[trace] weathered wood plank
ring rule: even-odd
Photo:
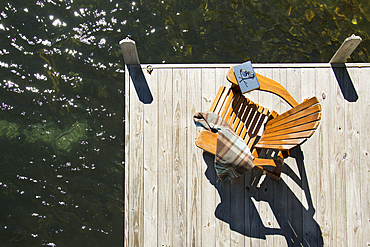
[[[125,117],[124,121],[125,129],[125,179],[124,183],[125,193],[125,198],[124,211],[125,209],[124,218],[124,246],[127,247],[129,246],[129,238],[130,234],[129,227],[130,203],[129,191],[131,183],[129,175],[130,171],[129,169],[130,165],[130,124],[131,126],[130,117],[130,79],[128,66],[125,66],[125,92],[124,90],[125,96]]]
[[[187,172],[187,226],[187,246],[194,247],[201,246],[202,228],[201,221],[202,199],[202,179],[204,175],[202,172],[203,167],[202,162],[203,164],[202,151],[194,144],[198,131],[195,126],[192,118],[195,113],[201,110],[200,107],[202,103],[201,95],[201,69],[188,69],[188,81],[186,85],[187,91],[188,112],[189,112],[187,121],[188,123],[188,133],[187,144],[188,150],[187,155],[188,159]]]
[[[263,199],[253,204],[258,205],[258,212],[260,216],[262,224],[260,224],[260,232],[263,233],[272,228],[272,223],[276,217],[273,215],[271,215],[272,212],[270,208],[270,202],[272,206],[274,202],[273,194],[273,190],[269,188],[273,184],[271,178],[265,177],[263,183],[259,189],[258,193],[260,194]],[[264,92],[260,92],[259,101],[260,105],[269,109],[273,109],[273,101],[274,95],[270,93]],[[260,247],[267,246],[274,246],[273,236],[265,234],[266,239],[260,239]],[[272,73],[273,73],[272,69],[261,69],[258,70],[260,74],[269,78],[272,78]],[[263,128],[261,128],[259,135],[262,135]]]
[[[130,90],[130,122],[131,120],[130,131],[129,168],[129,178],[130,184],[128,194],[129,192],[129,246],[143,246],[144,234],[143,221],[144,223],[143,214],[144,207],[143,202],[143,162],[143,144],[144,140],[143,131],[143,105],[140,101],[138,95],[144,92],[142,77],[140,76],[141,70],[134,68],[130,68],[130,72],[132,80],[131,81],[130,89],[132,88],[132,84],[136,84],[136,90]]]
[[[253,199],[258,195],[258,190],[257,185],[261,176],[261,174],[253,170],[245,174],[245,178],[244,186],[246,190],[245,193],[245,200],[244,204],[246,209],[245,212],[245,219],[246,225],[245,230],[245,234],[247,238],[245,240],[245,246],[251,246],[251,247],[260,245],[261,237],[264,238],[263,233],[261,230],[261,226],[262,222],[259,213],[259,203],[254,203]],[[260,96],[259,92],[254,91],[249,92],[247,97],[253,99],[254,102],[259,102],[259,96]]]
[[[230,247],[237,246],[244,246],[245,239],[244,234],[245,224],[247,224],[244,219],[245,217],[245,202],[244,193],[245,189],[244,184],[244,178],[242,178],[240,184],[231,184],[228,182],[227,186],[230,186],[230,205],[229,212],[230,216],[229,227],[231,228],[230,239]]]
[[[302,220],[302,189],[302,179],[300,175],[300,168],[302,168],[298,166],[303,164],[297,164],[297,160],[292,157],[296,156],[297,151],[296,149],[292,156],[285,160],[288,170],[289,170],[287,174],[288,176],[286,181],[284,181],[288,187],[288,199],[287,203],[288,209],[288,226],[291,230],[288,229],[286,233],[287,241],[291,241],[291,244],[303,243]],[[293,69],[287,68],[287,91],[295,98],[298,103],[302,102],[301,95],[301,69]]]
[[[214,186],[217,180],[218,179],[214,170],[213,158],[207,155],[203,155],[205,161],[203,165],[202,170],[205,175],[206,176],[202,176],[202,209],[201,213],[202,225],[202,246],[216,246],[215,225],[216,222],[215,215],[216,195],[217,193]],[[202,111],[206,111],[210,109],[211,104],[216,94],[215,80],[216,80],[215,72],[215,68],[208,68],[206,69],[202,69],[201,77],[202,93]]]
[[[250,208],[254,206],[251,201],[251,192],[250,194],[251,189],[250,182],[253,171],[253,170],[243,175],[245,176],[244,177],[244,190],[245,188],[244,195],[244,208],[244,219],[245,223],[244,232],[245,237],[244,238],[244,246],[246,247],[250,247],[251,245],[251,229],[250,212]]]
[[[174,222],[173,215],[173,167],[173,135],[172,137],[173,125],[172,123],[173,119],[173,100],[172,102],[173,78],[172,69],[164,69],[162,70],[157,70],[159,80],[158,81],[158,88],[161,92],[158,96],[158,131],[159,135],[158,142],[158,164],[160,164],[160,169],[158,169],[158,195],[160,195],[158,199],[158,245],[168,247],[173,245],[173,226]]]
[[[186,246],[186,184],[187,176],[186,172],[187,162],[186,150],[187,123],[186,119],[188,118],[187,113],[187,101],[186,88],[183,83],[187,81],[187,69],[173,69],[173,76],[173,131],[173,176],[172,180],[173,184],[173,220],[174,218],[173,227],[173,246]]]
[[[362,184],[361,185],[362,228],[362,237],[363,237],[362,241],[364,246],[370,246],[370,235],[365,233],[370,231],[370,197],[367,195],[370,195],[370,133],[370,129],[367,124],[370,123],[370,102],[369,98],[370,92],[370,84],[367,82],[370,77],[370,68],[360,68],[359,71],[359,78],[358,89],[360,104],[361,127],[360,132],[360,159],[361,169],[360,171]]]
[[[231,208],[230,193],[231,193],[230,186],[230,182],[226,181],[226,182],[217,181],[215,185],[217,192],[215,200],[216,231],[216,246],[229,246],[232,244],[231,241],[232,235],[236,235],[230,229],[230,218],[232,210]],[[215,83],[216,87],[216,93],[219,89],[222,86],[230,87],[230,83],[226,80],[225,69],[216,69],[215,73],[216,79]]]
[[[269,183],[266,183],[265,188],[268,191],[265,191],[266,197],[269,198],[268,203],[269,208],[265,207],[267,211],[268,209],[270,213],[265,225],[269,231],[269,235],[267,237],[267,241],[272,243],[268,246],[275,246],[277,247],[282,246],[286,246],[286,242],[284,236],[279,235],[280,228],[279,221],[281,218],[281,208],[277,209],[276,207],[277,203],[276,202],[284,197],[286,202],[286,190],[281,188],[282,182],[277,182],[270,179],[271,181],[268,180]],[[283,100],[275,95],[272,95],[272,101],[269,106],[269,109],[275,110],[275,108],[277,112],[280,112],[282,102],[284,102],[289,110],[291,107]],[[280,78],[280,69],[275,68],[271,68],[271,72],[265,75],[278,82],[282,85]],[[272,157],[277,153],[271,151],[267,154]],[[280,193],[283,192],[283,195]]]
[[[302,199],[304,203],[302,210],[303,214],[302,216],[303,226],[303,242],[308,244],[308,246],[320,246],[318,239],[322,238],[319,231],[319,227],[314,218],[316,210],[317,204],[316,198],[317,194],[317,174],[319,174],[319,166],[317,165],[318,157],[318,134],[316,133],[308,139],[301,147],[302,153],[302,168],[301,172],[302,184]],[[308,99],[316,95],[316,85],[315,81],[316,77],[316,70],[313,68],[301,68],[301,99]]]
[[[347,229],[348,233],[347,246],[363,246],[362,241],[362,221],[361,198],[361,176],[360,151],[360,132],[361,120],[359,119],[360,103],[360,98],[355,102],[345,101],[345,112],[346,116],[345,121],[345,142],[346,158],[345,162],[346,180],[347,218]],[[359,82],[358,69],[350,68],[349,67],[348,72],[352,81],[354,88],[359,88]],[[349,89],[351,85],[349,81],[346,85],[349,94],[349,98],[355,98],[351,96],[357,92]]]
[[[244,232],[246,223],[245,220],[245,189],[244,185],[245,181],[245,177],[243,177],[240,182],[240,184],[231,184],[229,180],[223,183],[221,182],[217,183],[224,187],[223,193],[227,200],[225,201],[227,208],[226,215],[224,216],[229,224],[225,230],[226,234],[230,232],[229,237],[229,241],[226,242],[224,246],[236,247],[245,245],[245,234]],[[223,75],[218,81],[219,86],[224,85],[228,88],[232,85],[226,78],[226,75],[229,69],[223,70]]]
[[[285,88],[286,88],[287,82],[287,76],[286,69],[278,68],[273,68],[273,72],[272,73],[271,78],[279,83]],[[278,97],[277,98],[276,102],[274,99],[274,104],[273,109],[279,113],[280,114],[292,108],[289,106],[287,102],[282,99]]]
[[[257,189],[257,184],[260,178],[260,174],[253,170],[252,170],[244,175],[244,182],[243,186],[244,194],[244,222],[245,220],[244,229],[244,247],[259,246],[261,235],[263,238],[261,231],[261,226],[262,222],[260,216],[258,212],[259,208],[259,203],[254,200],[254,198],[258,192]],[[244,95],[249,99],[255,102],[259,102],[260,92],[256,91],[252,91]],[[261,70],[255,69],[255,73],[261,73]]]
[[[345,164],[346,155],[345,144],[345,115],[344,102],[345,100],[339,86],[339,83],[335,77],[333,71],[330,74],[331,87],[334,93],[334,102],[333,109],[335,113],[335,124],[333,127],[333,135],[334,153],[332,159],[333,163],[330,168],[330,173],[332,174],[333,184],[335,189],[332,194],[332,200],[334,202],[333,227],[333,245],[338,246],[347,246],[347,227],[346,223],[347,219],[346,214],[346,183],[343,182],[346,181]]]
[[[317,144],[319,147],[319,161],[318,161],[320,168],[318,176],[318,184],[321,186],[318,188],[317,201],[318,208],[317,209],[318,215],[317,219],[319,224],[321,227],[324,245],[329,246],[333,246],[333,231],[331,197],[329,192],[334,190],[333,189],[330,179],[330,167],[331,155],[330,150],[333,145],[330,134],[334,122],[332,121],[333,113],[332,107],[333,105],[331,90],[328,85],[330,69],[321,68],[317,69],[316,80],[316,94],[319,98],[322,109],[322,116],[320,125],[318,129],[319,141]]]
[[[288,188],[283,178],[278,183],[273,185],[273,192],[274,200],[272,205],[273,211],[278,222],[278,226],[273,227],[276,229],[271,233],[276,235],[274,235],[274,246],[279,247],[283,247],[287,246],[286,231],[288,228],[288,218],[287,220],[288,212],[288,196],[287,198],[288,192]],[[287,69],[275,69],[273,75],[272,79],[278,82],[285,88],[287,87]],[[276,111],[280,114],[292,108],[283,100],[279,98],[279,103],[275,107]],[[283,171],[287,170],[286,169],[286,164],[284,164],[285,168],[283,166]],[[281,177],[286,176],[284,172]]]
[[[144,187],[144,230],[145,237],[144,238],[144,246],[157,246],[158,207],[158,146],[152,144],[158,142],[158,92],[158,73],[153,73],[150,75],[145,72],[145,77],[149,88],[153,97],[153,100],[151,104],[144,104],[144,142],[143,146],[144,152],[144,173],[143,177]]]

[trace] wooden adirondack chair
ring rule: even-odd
[[[242,137],[252,151],[252,153],[255,158],[254,162],[255,166],[254,169],[259,171],[275,180],[279,180],[284,162],[284,158],[288,156],[290,149],[302,143],[313,134],[319,124],[321,117],[321,107],[317,98],[315,97],[298,104],[282,86],[276,82],[272,80],[257,74],[257,77],[263,91],[271,91],[286,100],[293,108],[280,115],[276,112],[259,105],[245,97],[240,92],[237,87],[233,86],[231,88],[221,87],[214,100],[210,110],[225,119],[238,135]],[[217,133],[205,130],[201,130],[198,135],[196,141],[197,146],[207,152],[214,155],[216,153],[217,139]],[[274,159],[259,158],[259,156],[261,149],[271,149],[277,151]],[[255,143],[258,136],[259,129],[265,124],[264,130],[260,139]],[[235,84],[230,73],[231,69],[229,70],[228,79]],[[267,169],[272,166],[273,170]]]

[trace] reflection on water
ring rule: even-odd
[[[123,241],[124,115],[124,71],[122,57],[118,42],[127,35],[137,42],[140,60],[145,63],[218,62],[242,62],[250,58],[253,62],[327,62],[344,39],[353,33],[362,37],[363,41],[349,61],[365,62],[369,60],[369,15],[370,4],[352,0],[333,1],[262,0],[228,1],[206,0],[192,2],[163,0],[122,2],[117,0],[96,1],[78,0],[18,0],[0,3],[0,201],[0,242],[5,246],[122,246]]]
[[[0,4],[0,31],[1,35],[0,52],[0,194],[0,241],[2,246],[122,246],[123,236],[123,202],[124,152],[123,148],[124,80],[120,53],[116,45],[121,36],[115,29],[115,37],[108,35],[114,22],[113,11],[116,7],[116,3],[99,3],[63,1],[52,1],[15,1]]]
[[[247,60],[254,62],[328,62],[345,38],[353,34],[361,36],[364,40],[349,61],[369,61],[369,15],[370,5],[369,1],[351,0],[324,0],[320,1],[310,0],[237,0],[233,1],[201,0],[196,2],[184,1],[142,1],[132,6],[125,21],[124,32],[132,37],[138,44],[140,61],[151,63],[212,62],[243,62]]]

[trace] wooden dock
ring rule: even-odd
[[[370,246],[370,64],[350,64],[333,66],[321,64],[253,64],[256,72],[275,80],[283,85],[299,103],[312,96],[318,96],[322,107],[322,119],[318,130],[307,142],[292,151],[291,157],[286,159],[281,180],[277,182],[254,171],[246,174],[239,186],[218,180],[213,167],[213,159],[205,154],[195,146],[196,129],[192,118],[195,112],[208,110],[219,87],[223,85],[229,86],[225,76],[231,64],[210,64],[152,65],[154,70],[150,75],[146,71],[146,65],[127,66],[125,81],[126,112],[125,123],[125,246],[165,246],[169,247],[188,246],[276,246]],[[246,96],[259,104],[281,113],[291,108],[278,97],[270,93],[254,91]]]

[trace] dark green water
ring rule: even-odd
[[[345,38],[354,33],[362,37],[363,41],[350,58],[350,62],[369,62],[369,22],[370,2],[330,0],[320,2],[295,0],[235,1],[148,1],[26,0],[18,1],[0,2],[0,246],[123,246],[124,165],[124,65],[118,42],[127,35],[136,41],[141,62],[148,63],[242,62],[248,60],[255,62],[327,62]]]

